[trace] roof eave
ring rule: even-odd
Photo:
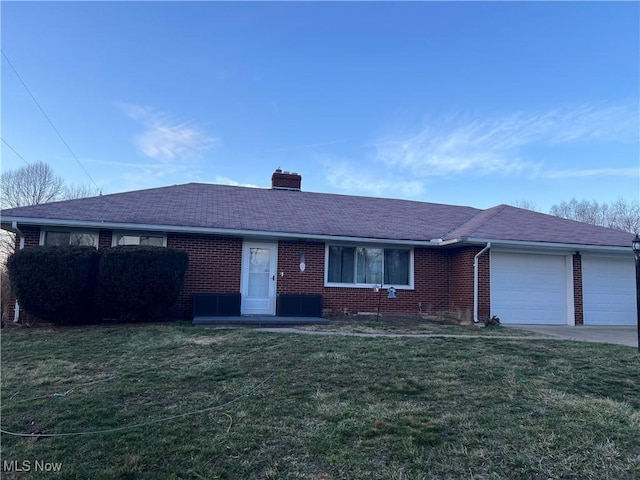
[[[585,252],[596,252],[627,253],[631,253],[631,244],[627,247],[608,245],[596,245],[569,243],[551,242],[542,242],[528,241],[510,240],[492,239],[472,237],[466,237],[459,239],[460,243],[465,244],[484,245],[490,242],[492,246],[499,246],[517,248],[536,248],[550,250],[561,250]]]
[[[468,245],[485,245],[490,242],[492,246],[499,246],[515,248],[532,248],[550,250],[583,251],[622,253],[631,253],[631,247],[582,244],[568,243],[524,241],[469,237],[461,237],[450,239],[417,240],[413,239],[399,239],[377,238],[290,232],[281,232],[203,227],[115,222],[104,222],[40,218],[3,216],[2,221],[2,228],[13,232],[13,223],[25,225],[101,229],[111,229],[122,230],[204,234],[219,235],[278,240],[290,239],[375,244],[390,244],[435,247],[444,247]]]
[[[361,237],[290,232],[277,232],[242,229],[233,229],[169,225],[109,222],[83,221],[74,220],[4,216],[2,220],[2,228],[10,230],[12,221],[24,225],[97,229],[112,229],[119,230],[165,232],[170,233],[188,233],[233,236],[245,238],[268,239],[276,240],[281,239],[291,239],[374,244],[389,244],[438,247],[439,245],[427,240],[397,239]]]

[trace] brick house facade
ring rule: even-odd
[[[16,233],[16,248],[33,248],[46,242],[48,231],[93,232],[97,248],[109,248],[123,240],[155,238],[167,247],[187,251],[189,263],[179,309],[183,318],[191,318],[195,294],[246,294],[247,246],[265,243],[277,249],[269,282],[273,297],[291,295],[320,295],[325,315],[378,312],[411,315],[448,312],[465,319],[482,320],[496,314],[515,323],[537,319],[530,316],[513,317],[509,291],[497,294],[500,288],[519,288],[523,304],[532,311],[550,305],[541,315],[557,323],[582,325],[587,317],[593,319],[593,303],[585,302],[585,295],[592,295],[600,277],[611,283],[623,278],[624,295],[618,295],[622,321],[627,321],[631,292],[629,281],[632,257],[626,254],[633,235],[503,205],[488,210],[397,200],[301,192],[301,176],[278,170],[273,174],[271,190],[206,184],[190,184],[3,210],[1,227]],[[398,285],[396,299],[386,294],[395,281],[386,281],[382,293],[375,291],[376,283],[356,279],[356,257],[367,249],[385,257],[378,261],[378,276],[386,266],[388,251],[401,256],[407,281]],[[330,280],[330,248],[351,250],[351,279]],[[604,272],[599,255],[609,255],[620,271]],[[8,317],[15,315],[12,301]]]
[[[459,250],[439,251],[432,248],[415,248],[414,290],[401,290],[396,299],[389,299],[370,288],[333,287],[324,285],[325,243],[281,240],[278,244],[278,266],[277,294],[307,294],[322,295],[326,314],[356,314],[366,312],[376,312],[380,300],[380,311],[386,313],[413,315],[424,313],[461,310],[471,312],[473,308],[473,257],[481,248],[468,248]],[[189,265],[185,278],[180,307],[183,319],[189,319],[193,308],[193,295],[197,293],[239,293],[241,283],[241,263],[242,239],[209,235],[181,234],[167,234],[167,247],[186,251],[189,257]],[[479,309],[480,317],[484,319],[489,313],[488,283],[489,279],[488,267],[481,271],[480,284],[483,291]],[[30,227],[23,230],[25,237],[24,248],[33,248],[40,245],[40,227]],[[112,232],[103,230],[99,234],[99,248],[110,248],[112,244]],[[299,269],[300,253],[305,253],[306,267],[304,273]],[[14,299],[10,306],[10,319],[14,314]]]

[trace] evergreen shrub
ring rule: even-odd
[[[99,291],[104,308],[103,315],[123,321],[148,321],[165,320],[170,318],[181,293],[188,264],[188,255],[184,251],[152,246],[118,246],[101,251],[99,266]]]
[[[25,249],[14,252],[7,260],[7,268],[13,292],[21,307],[27,312],[40,319],[58,324],[76,324],[94,322],[96,315],[94,301],[97,284],[98,252],[95,248],[87,246],[52,246]]]

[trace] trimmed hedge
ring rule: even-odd
[[[10,256],[7,262],[7,267],[13,291],[21,307],[29,313],[43,320],[61,324],[87,323],[94,320],[95,316],[92,300],[97,284],[98,252],[95,248],[84,246],[59,246],[24,249],[17,251]]]
[[[21,307],[28,313],[42,320],[59,324],[91,323],[104,318],[113,318],[123,321],[138,321],[161,320],[169,318],[182,290],[189,257],[185,251],[150,246],[121,246],[100,250],[86,246],[58,246],[31,248],[17,251],[8,258],[7,267],[13,292]]]
[[[183,251],[151,246],[119,246],[101,251],[99,271],[99,288],[104,307],[105,316],[125,321],[140,321],[161,320],[169,318],[181,292],[188,263],[188,254]]]

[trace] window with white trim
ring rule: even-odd
[[[135,234],[128,233],[124,234],[114,234],[113,246],[132,245],[143,245],[158,246],[162,247],[166,246],[166,236],[159,234]]]
[[[78,231],[48,230],[44,232],[44,237],[41,242],[42,245],[49,246],[62,246],[69,245],[98,247],[98,234],[94,232]]]
[[[328,286],[373,286],[380,285],[409,288],[413,288],[413,250],[409,248],[345,246],[339,245],[326,245],[326,266],[325,281]]]

